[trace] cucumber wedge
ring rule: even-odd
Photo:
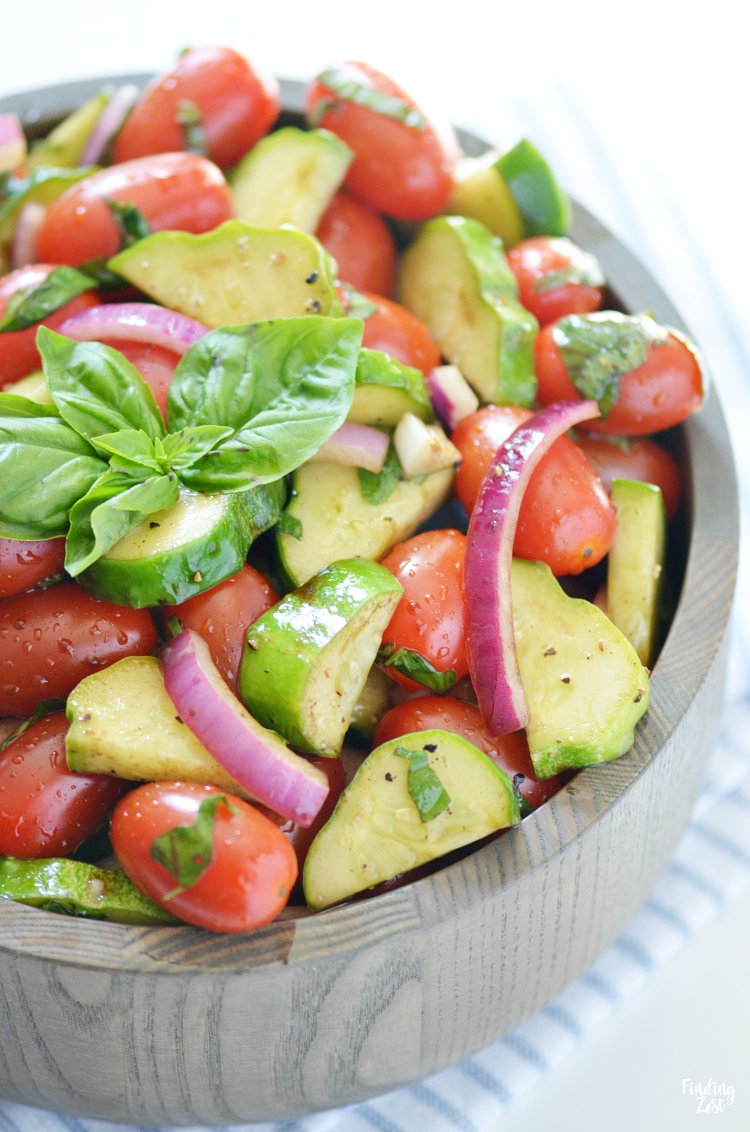
[[[479,158],[466,157],[459,162],[456,170],[454,190],[445,211],[449,214],[466,216],[480,221],[495,235],[501,238],[505,247],[510,248],[523,239],[525,234],[523,220],[512,194],[496,165],[499,154],[495,151],[491,151]]]
[[[304,131],[292,125],[276,131],[261,140],[236,167],[230,178],[237,218],[255,226],[273,228],[290,223],[303,232],[314,233],[324,212],[343,180],[354,155],[353,151],[332,132],[320,129]]]
[[[513,559],[512,572],[514,634],[521,677],[531,713],[526,735],[536,776],[544,779],[565,770],[597,764],[619,757],[632,747],[635,726],[649,705],[649,677],[632,646],[600,609],[585,600],[568,598],[546,564]]]
[[[562,236],[567,235],[571,222],[571,210],[569,200],[557,182],[546,160],[528,139],[523,139],[497,161],[496,168],[506,182],[522,217],[525,237],[541,235]]]
[[[385,567],[363,559],[350,559],[333,563],[257,620],[248,629],[239,672],[239,695],[256,720],[281,734],[296,751],[325,756],[338,756],[356,703],[362,691],[385,630],[402,595],[402,587]]]
[[[210,588],[239,571],[255,538],[278,521],[286,492],[282,480],[243,492],[206,495],[182,489],[177,503],[169,510],[152,514],[77,578],[80,584],[99,599],[136,608],[179,603]]]
[[[26,172],[30,173],[43,166],[74,169],[79,166],[88,140],[95,126],[110,100],[112,91],[100,92],[68,116],[43,139],[33,147],[25,164]]]
[[[426,423],[434,421],[434,414],[425,379],[421,371],[401,363],[380,351],[361,348],[355,378],[355,392],[347,420],[366,425],[392,427],[397,425],[406,412],[410,412]]]
[[[408,734],[380,746],[368,756],[341,797],[332,816],[313,841],[305,862],[303,880],[306,901],[313,910],[321,909],[520,821],[517,801],[509,777],[483,753],[463,739],[438,729]],[[410,761],[396,754],[397,749],[426,753],[428,764],[449,798],[449,804],[433,817],[424,821],[414,797],[414,785],[410,788]]]
[[[519,304],[516,280],[505,259],[502,244],[482,223],[462,216],[443,216],[429,221],[403,257],[400,282],[401,301],[428,329],[448,362],[456,365],[484,402],[528,407],[533,403],[536,390],[534,370],[534,342],[538,328],[537,320]]]
[[[314,314],[340,316],[343,312],[334,284],[337,265],[314,236],[288,228],[255,228],[241,220],[231,220],[200,236],[178,231],[163,231],[143,239],[110,260],[107,266],[163,305],[198,320],[211,328]]]
[[[666,516],[660,489],[655,485],[615,478],[612,483],[612,498],[617,507],[618,527],[617,536],[608,556],[607,611],[611,620],[630,642],[644,665],[652,666],[659,641],[661,621],[666,541]]]
[[[357,469],[333,464],[310,464],[301,466],[294,474],[292,499],[284,514],[302,526],[298,537],[277,531],[279,564],[290,587],[300,586],[326,566],[340,559],[358,556],[364,559],[379,560],[396,544],[411,536],[438,508],[449,495],[455,475],[453,468],[428,475],[421,481],[400,481],[384,504],[371,504],[362,495]]]

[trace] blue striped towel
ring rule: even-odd
[[[721,735],[691,823],[665,876],[621,937],[575,984],[513,1033],[473,1057],[422,1082],[369,1102],[297,1120],[248,1126],[256,1132],[373,1132],[495,1132],[510,1104],[566,1059],[579,1043],[726,906],[750,886],[750,561],[744,552],[735,613],[726,706]],[[656,137],[645,136],[639,124],[613,121],[611,107],[581,97],[574,87],[560,84],[512,106],[501,122],[468,122],[486,136],[502,137],[510,122],[537,143],[573,193],[631,246],[670,294],[710,359],[735,441],[750,420],[750,358],[740,319],[733,314],[733,297],[722,287],[714,249],[698,239],[680,210],[677,186],[681,171],[662,162]],[[7,1132],[102,1132],[123,1126],[55,1116],[17,1104],[0,1103],[0,1130]],[[750,497],[750,445],[736,443],[744,521]]]

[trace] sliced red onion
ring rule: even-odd
[[[25,136],[17,115],[13,113],[0,115],[0,174],[10,171],[22,164],[26,157],[27,149]]]
[[[108,144],[117,133],[122,125],[126,116],[137,99],[139,91],[136,86],[129,84],[117,89],[108,102],[95,125],[85,145],[79,164],[83,166],[98,164]]]
[[[388,434],[372,427],[352,422],[346,422],[335,431],[308,462],[317,462],[334,463],[366,469],[374,473],[379,473],[382,469],[387,455],[389,444]]]
[[[445,424],[449,431],[453,431],[461,420],[475,412],[479,407],[479,400],[457,367],[452,365],[435,367],[426,378],[430,398],[435,411]]]
[[[469,525],[464,563],[464,594],[467,618],[467,648],[471,677],[482,713],[491,732],[496,735],[510,733],[526,726],[529,718],[528,705],[517,661],[513,623],[511,572],[514,539],[521,502],[531,474],[555,440],[576,424],[601,415],[595,401],[553,403],[519,427],[498,450],[481,488]]]
[[[43,222],[46,212],[46,207],[36,202],[28,201],[21,209],[16,225],[13,237],[12,252],[13,267],[16,269],[28,265],[37,263],[36,245],[38,232]]]
[[[309,826],[318,814],[329,791],[328,777],[302,757],[290,751],[279,737],[256,721],[229,689],[212,660],[207,644],[196,632],[187,629],[161,648],[159,654],[166,689],[181,718],[225,770],[257,799],[275,811],[303,826]]]
[[[209,328],[185,315],[151,304],[141,303],[123,303],[92,307],[66,320],[59,328],[60,333],[76,341],[106,341],[110,339],[123,339],[161,346],[181,356],[197,341],[209,332]]]

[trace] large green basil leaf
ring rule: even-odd
[[[52,417],[60,419],[59,412],[55,406],[43,404],[32,400],[26,397],[8,393],[0,393],[0,416],[8,417],[29,418]]]
[[[49,391],[62,417],[83,436],[89,439],[121,430],[143,430],[152,440],[165,436],[163,421],[151,391],[135,367],[116,350],[96,342],[77,343],[41,325],[37,333],[37,342]]]
[[[147,515],[174,506],[180,489],[175,475],[154,476],[140,483],[134,483],[132,478],[114,470],[108,470],[72,508],[70,516],[70,530],[66,543],[65,569],[73,576],[78,575],[134,529]]]
[[[413,751],[398,745],[393,753],[397,756],[409,761],[407,784],[408,791],[418,810],[421,820],[426,823],[436,817],[450,805],[450,797],[445,790],[439,778],[429,765],[428,755],[424,749]]]
[[[315,316],[283,319],[212,331],[192,346],[178,365],[168,393],[168,413],[170,432],[201,425],[229,426],[235,431],[191,467],[181,471],[182,482],[190,488],[207,492],[245,490],[255,484],[270,482],[290,472],[314,454],[346,418],[353,396],[355,371],[363,328],[361,320]]]
[[[0,524],[0,536],[27,540],[59,537],[68,531],[69,511],[106,469],[106,464],[98,458],[89,443],[56,415],[47,415],[44,406],[34,406],[41,413],[37,417],[22,412],[8,414],[0,398]],[[23,404],[27,399],[13,396],[11,401]]]
[[[36,286],[22,289],[12,295],[0,323],[0,333],[19,331],[30,327],[44,319],[84,292],[94,289],[96,284],[92,278],[73,267],[63,265],[54,269],[43,282]]]
[[[606,418],[617,400],[622,378],[647,360],[649,343],[657,344],[666,340],[667,332],[646,315],[629,316],[616,312],[598,312],[593,314],[567,316],[555,324],[552,334],[572,383],[583,397],[598,401],[602,419]]]

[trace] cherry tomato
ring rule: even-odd
[[[45,580],[60,572],[63,568],[65,553],[65,540],[61,538],[33,542],[0,538],[0,598],[6,598],[23,593]]]
[[[237,694],[238,673],[246,632],[250,625],[279,601],[279,597],[264,576],[247,563],[238,573],[210,589],[187,600],[181,604],[165,608],[165,616],[176,615],[185,629],[192,629],[201,635],[208,645],[211,657],[232,691]]]
[[[280,105],[279,87],[275,79],[260,73],[242,56],[230,48],[205,47],[184,52],[173,70],[152,80],[145,89],[123,125],[114,147],[113,162],[118,163],[151,155],[185,150],[184,134],[178,119],[182,103],[187,101],[198,108],[207,143],[207,156],[223,169],[234,165],[268,132],[278,116]]]
[[[664,430],[682,422],[701,406],[703,398],[702,378],[699,365],[691,351],[674,336],[670,335],[665,343],[657,345],[649,344],[647,362],[623,376],[617,400],[606,419],[584,422],[587,431],[613,435],[639,436]],[[553,338],[554,326],[547,326],[539,333],[535,346],[535,366],[538,383],[538,399],[543,406],[559,400],[581,400],[580,395],[570,380],[558,347]]]
[[[382,565],[391,572],[404,588],[404,593],[389,624],[383,634],[383,644],[389,643],[419,653],[439,672],[455,671],[457,681],[468,673],[463,600],[463,563],[466,541],[465,536],[455,530],[438,530],[424,533],[396,546],[382,561]],[[408,690],[419,690],[422,686],[392,668],[387,667],[388,675]]]
[[[157,646],[157,635],[148,610],[137,610],[96,600],[74,582],[67,582],[0,601],[0,715],[30,716],[40,700],[67,696],[84,677],[127,656],[152,654]]]
[[[173,351],[161,346],[129,340],[115,339],[101,340],[107,345],[119,351],[133,364],[153,393],[158,407],[165,421],[168,390],[175,370],[182,357]]]
[[[555,575],[577,574],[600,561],[612,546],[617,530],[615,510],[594,470],[581,450],[566,435],[555,442],[532,474],[522,500],[514,544],[514,554],[523,559],[546,562]],[[459,423],[451,438],[463,457],[456,476],[455,491],[464,508],[471,513],[482,483],[497,450],[519,425],[534,416],[528,409],[489,405]]]
[[[675,459],[655,442],[645,438],[635,438],[627,442],[627,449],[605,437],[596,437],[580,432],[578,443],[609,493],[614,478],[622,478],[654,484],[661,489],[668,522],[676,515],[681,496],[681,480],[679,467]]]
[[[537,318],[541,327],[572,313],[589,313],[599,309],[603,300],[603,287],[588,285],[584,282],[572,280],[554,287],[554,277],[562,273],[576,274],[585,280],[589,260],[594,260],[569,239],[546,236],[539,236],[527,239],[514,246],[507,254],[508,262],[518,281],[520,302]]]
[[[557,775],[539,782],[535,777],[525,736],[521,731],[501,736],[492,736],[483,719],[480,709],[474,705],[448,696],[425,696],[405,702],[391,709],[379,722],[373,740],[374,747],[410,732],[437,729],[461,736],[486,754],[509,776],[528,803],[536,809],[560,789],[561,785]]]
[[[231,192],[218,168],[206,159],[192,153],[167,153],[160,156],[142,158],[103,169],[75,184],[49,206],[38,234],[37,246],[39,258],[60,264],[76,265],[98,257],[115,255],[120,247],[120,233],[105,200],[110,199],[135,206],[144,216],[152,231],[181,230],[196,234],[208,231],[230,218],[233,212]]]
[[[0,334],[0,387],[14,383],[41,367],[41,358],[36,346],[36,335],[39,323],[25,329]],[[20,290],[36,287],[54,270],[55,263],[41,263],[20,268],[0,279],[0,318],[2,318],[11,296]],[[101,301],[95,292],[84,292],[42,321],[42,325],[56,329],[69,317],[91,307],[98,305]]]
[[[364,322],[363,347],[384,352],[402,363],[421,370],[426,375],[441,363],[440,353],[424,324],[402,306],[377,294],[367,292],[364,297],[377,306],[378,310],[366,318]]]
[[[297,875],[297,858],[288,840],[274,823],[247,802],[230,795],[224,796],[234,812],[221,802],[215,810],[211,841],[212,859],[202,875],[183,891],[167,899],[180,883],[151,853],[154,840],[175,827],[193,825],[204,800],[223,793],[215,787],[183,782],[159,782],[142,785],[126,796],[115,809],[109,833],[119,863],[135,885],[162,907],[191,924],[217,932],[244,932],[270,922],[286,905]]]
[[[395,241],[387,224],[379,215],[350,195],[340,192],[335,195],[318,226],[316,237],[337,262],[339,277],[361,291],[369,291],[388,296],[392,293],[395,284],[397,253]]]
[[[69,726],[65,712],[57,712],[34,723],[0,754],[0,854],[26,859],[68,856],[100,826],[130,784],[108,775],[74,773],[68,770],[65,754],[65,737]]]
[[[448,127],[439,129],[426,120],[419,126],[411,126],[361,104],[342,99],[316,79],[309,87],[306,96],[306,112],[318,125],[335,133],[356,153],[344,182],[352,193],[374,209],[402,220],[422,220],[439,213],[447,203],[453,186],[453,170],[458,154],[457,144]],[[405,103],[413,110],[418,111],[412,99],[392,80],[366,63],[350,62],[342,65],[360,84]],[[327,102],[332,104],[319,120],[318,113]]]

